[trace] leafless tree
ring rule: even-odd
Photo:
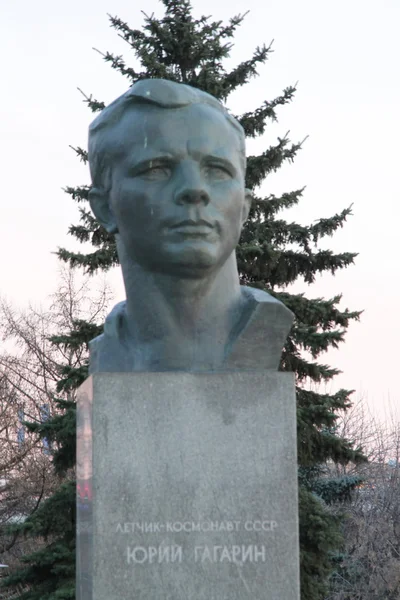
[[[80,346],[73,349],[54,344],[48,339],[54,335],[68,335],[78,320],[85,320],[91,323],[103,323],[112,294],[106,284],[102,283],[100,289],[96,291],[90,278],[84,278],[67,268],[61,268],[59,287],[49,300],[46,309],[31,306],[26,310],[19,310],[0,298],[0,338],[7,349],[0,353],[0,562],[12,562],[23,553],[25,541],[4,533],[6,525],[23,519],[37,509],[43,499],[50,495],[59,483],[52,465],[52,449],[48,443],[26,429],[23,422],[42,422],[56,413],[57,407],[53,398],[74,399],[70,394],[56,394],[56,387],[60,377],[60,367],[79,367],[87,357],[87,348]]]
[[[369,459],[367,464],[350,467],[363,477],[364,481],[354,493],[351,501],[336,510],[344,513],[345,517],[343,529],[345,544],[342,562],[331,580],[331,592],[327,600],[399,600],[400,596],[400,424],[394,416],[386,423],[380,423],[367,410],[363,402],[358,402],[342,419],[340,424],[343,436],[351,439],[362,446]]]

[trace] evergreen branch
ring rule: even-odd
[[[100,248],[102,247],[112,249],[115,245],[115,236],[107,231],[103,226],[99,224],[97,220],[91,213],[81,207],[79,210],[81,215],[81,225],[71,225],[68,230],[69,233],[78,239],[82,243],[90,241],[94,247]]]
[[[66,529],[65,526],[65,521],[72,507],[75,507],[76,484],[72,480],[62,484],[51,497],[41,504],[35,513],[31,515],[22,523],[8,527],[11,533],[18,530],[29,537],[33,537],[38,534],[46,538],[51,535],[60,534],[64,534]],[[22,558],[23,562],[30,562],[30,556],[26,558]],[[68,502],[71,498],[73,502]]]
[[[208,84],[208,91],[221,99],[227,96],[225,76],[220,60],[228,55],[233,44],[221,43],[223,39],[232,37],[235,30],[248,13],[231,18],[228,26],[223,26],[221,21],[208,22],[210,17],[203,16],[199,19],[193,19],[190,4],[168,4],[164,18],[160,20],[143,12],[145,23],[142,31],[131,28],[119,18],[108,15],[112,27],[118,31],[121,38],[128,43],[145,69],[147,77],[160,77],[189,84],[204,89],[205,84]],[[255,55],[247,64],[238,65],[236,76],[233,72],[226,77],[235,78],[254,70],[254,64],[262,59],[263,51],[258,48]],[[123,58],[109,55],[108,60],[125,75],[126,67]]]
[[[56,387],[58,393],[74,391],[81,386],[87,378],[89,373],[89,361],[90,360],[86,359],[83,364],[78,367],[72,367],[66,364],[61,371],[61,377],[57,384],[57,389]],[[66,457],[70,456],[67,451]]]
[[[90,240],[90,236],[91,232],[84,226],[83,225],[79,226],[80,225],[76,226],[71,225],[68,229],[68,233],[69,233],[75,237],[82,243],[87,242]]]
[[[288,133],[282,138],[278,138],[278,144],[269,148],[269,149],[259,156],[250,156],[247,158],[246,187],[252,189],[259,186],[268,174],[273,171],[277,171],[285,161],[293,162],[297,153],[301,148],[306,138],[301,142],[287,147],[289,143]]]
[[[226,97],[231,93],[239,86],[243,85],[248,82],[250,78],[259,75],[256,69],[256,65],[265,63],[269,55],[272,51],[273,40],[268,47],[265,44],[261,47],[257,47],[252,58],[241,63],[230,72],[223,78],[224,96]]]
[[[118,36],[120,37],[126,41],[130,42],[129,41],[132,34],[132,31],[128,24],[117,17],[113,17],[111,14],[107,13],[107,15],[111,24],[111,27],[115,29],[116,31],[123,32]]]
[[[89,107],[92,112],[98,112],[104,109],[105,107],[105,103],[93,99],[92,95],[88,96],[79,88],[77,88],[79,92],[83,95],[84,99],[84,101]]]
[[[311,421],[314,414],[310,414],[300,408],[297,412],[298,428],[298,463],[303,467],[311,466],[331,460],[338,464],[345,465],[351,462],[355,462],[362,452],[354,450],[351,443],[339,438],[334,434],[328,433],[325,428],[319,429]]]
[[[73,150],[74,150],[77,155],[84,164],[87,164],[88,160],[88,152],[79,147],[76,148],[71,145],[69,147]]]
[[[342,269],[354,263],[355,254],[349,253],[334,254],[330,250],[319,251],[315,253],[290,250],[279,250],[271,243],[266,242],[260,243],[255,240],[253,243],[243,243],[237,252],[238,266],[241,278],[250,285],[257,281],[272,289],[276,287],[284,287],[302,276],[306,283],[313,283],[317,274],[328,271],[334,274],[337,270]]]
[[[110,63],[112,68],[116,70],[129,79],[131,83],[145,77],[147,74],[137,72],[133,69],[129,67],[126,67],[126,64],[122,56],[114,55],[108,52],[104,53],[94,47],[93,49],[100,54],[105,62]]]
[[[290,208],[297,205],[303,194],[305,187],[291,192],[282,194],[279,198],[272,194],[264,198],[253,196],[253,201],[252,210],[251,210],[248,223],[250,223],[253,218],[258,221],[261,216],[269,220],[282,210]],[[247,226],[246,222],[244,229],[245,232]]]
[[[320,479],[315,482],[314,483],[312,491],[324,500],[328,505],[337,502],[347,502],[351,500],[353,491],[364,481],[364,477],[357,475],[350,476],[344,476],[327,479]]]
[[[76,352],[84,344],[87,351],[89,348],[89,342],[94,338],[100,335],[103,331],[103,325],[100,325],[82,320],[73,320],[73,328],[68,334],[52,336],[48,339],[55,345],[60,345],[66,349]]]
[[[222,27],[221,26],[215,36],[216,39],[222,39],[227,37],[232,38],[238,26],[242,24],[243,21],[251,10],[247,10],[245,13],[237,15],[229,19],[229,25]]]
[[[119,264],[118,258],[115,245],[114,248],[102,248],[99,250],[92,253],[86,254],[70,252],[60,247],[55,254],[64,262],[68,263],[72,268],[77,267],[83,267],[85,273],[90,274],[96,273],[99,269],[103,271],[109,270],[110,268]]]
[[[91,186],[85,185],[83,186],[71,187],[67,187],[63,188],[63,191],[71,196],[73,200],[76,200],[77,202],[88,201],[88,196]]]
[[[75,463],[76,432],[76,406],[74,402],[69,402],[67,408],[61,413],[55,415],[46,422],[38,423],[27,423],[27,428],[31,431],[40,435],[40,439],[46,439],[53,447],[56,446],[52,453],[52,461],[55,471],[58,476],[65,476],[68,470],[74,467]],[[71,387],[63,386],[63,389],[58,389],[62,387],[58,382],[57,386],[57,391],[70,391]],[[63,444],[59,446],[58,441],[61,437],[63,440]],[[65,367],[59,371],[63,375]],[[79,385],[85,380],[81,379]]]
[[[319,219],[315,224],[310,227],[310,232],[313,238],[314,243],[317,243],[318,240],[326,236],[332,236],[335,231],[340,227],[342,228],[347,219],[348,215],[352,215],[352,205],[341,212],[342,213],[337,214],[330,218]]]
[[[308,226],[301,225],[293,222],[289,223],[284,220],[278,220],[274,219],[266,220],[254,219],[249,221],[247,227],[245,227],[243,240],[248,242],[251,238],[250,235],[259,240],[261,239],[269,243],[273,242],[274,246],[278,248],[282,248],[291,245],[296,245],[306,252],[311,253],[311,244],[316,244],[319,238],[328,235],[332,235],[335,229],[343,225],[340,214],[330,219],[324,219],[324,227],[319,227],[315,229],[314,225]]]
[[[280,369],[286,371],[295,372],[297,381],[302,382],[309,380],[320,383],[329,381],[342,372],[340,370],[315,362],[310,362],[303,358],[297,353],[293,351],[289,340],[282,354],[281,365]],[[292,352],[287,350],[287,346],[291,347]]]
[[[337,326],[347,329],[351,320],[358,320],[363,311],[349,311],[347,308],[341,312],[337,306],[341,300],[342,296],[338,295],[328,300],[321,298],[314,298],[310,299],[305,297],[304,294],[291,294],[287,292],[278,292],[270,291],[274,297],[281,300],[296,316],[297,320],[302,323],[306,323],[311,326],[316,326],[320,327],[322,331],[327,331]]]
[[[295,244],[299,246],[303,250],[307,252],[311,252],[310,243],[310,228],[296,223],[289,223],[283,220],[272,220],[259,223],[255,233],[258,239],[263,239],[267,242],[273,242],[274,246],[278,248],[284,247]]]
[[[254,138],[259,135],[261,135],[265,132],[266,124],[266,120],[269,119],[273,122],[277,122],[276,107],[284,105],[292,101],[293,98],[296,91],[296,87],[289,87],[284,90],[282,95],[269,102],[265,101],[262,106],[258,108],[254,111],[245,113],[240,116],[236,116],[236,118],[241,124],[244,129],[246,136]]]
[[[318,357],[322,353],[327,351],[331,347],[337,349],[340,343],[344,341],[345,330],[333,329],[329,331],[318,331],[318,326],[310,326],[300,323],[296,323],[292,330],[292,336],[297,347],[309,352],[314,359]]]
[[[91,231],[86,227],[82,225],[80,226],[75,226],[71,225],[68,229],[68,233],[72,235],[78,240],[82,243],[89,242],[91,237]]]
[[[320,407],[326,409],[328,408],[332,411],[343,411],[349,409],[351,406],[350,396],[354,393],[354,390],[341,389],[333,394],[324,394],[311,390],[307,390],[303,388],[297,388],[297,403],[300,407],[309,411],[316,411],[320,412]],[[337,414],[332,421],[332,418],[330,413],[328,421],[318,418],[318,421],[312,421],[315,425],[319,427],[323,426],[332,427],[338,418]],[[324,411],[319,414],[326,414]]]

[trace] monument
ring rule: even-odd
[[[96,218],[110,233],[114,232],[126,290],[126,301],[117,305],[106,320],[103,334],[90,343],[90,376],[80,389],[78,401],[78,552],[77,599],[84,600],[243,600],[299,600],[298,565],[296,423],[293,373],[277,373],[283,347],[294,317],[282,303],[263,291],[240,285],[235,250],[251,206],[251,192],[245,189],[245,137],[242,128],[217,99],[201,91],[182,84],[157,79],[139,81],[101,112],[89,129],[89,159],[92,181],[89,199]]]

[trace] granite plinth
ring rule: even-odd
[[[80,387],[78,405],[78,600],[299,600],[299,582],[295,395],[293,375],[288,373],[236,371],[219,373],[156,373],[94,374]]]

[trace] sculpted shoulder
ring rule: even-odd
[[[243,327],[232,346],[225,362],[226,370],[236,369],[277,370],[279,366],[282,350],[293,323],[294,315],[284,304],[265,291],[250,287],[242,286],[242,291],[248,298],[249,311]]]
[[[237,325],[232,333],[227,349],[224,363],[219,370],[247,369],[274,369],[278,369],[283,346],[290,331],[293,321],[293,313],[281,302],[265,291],[243,285],[241,289],[245,300],[241,316]],[[112,310],[106,319],[103,334],[93,339],[90,343],[90,373],[102,371],[119,372],[135,371],[129,351],[129,342],[127,338],[126,317],[126,302],[119,302]]]

